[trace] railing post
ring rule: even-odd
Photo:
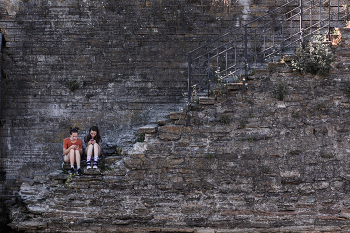
[[[300,33],[300,39],[302,47],[304,48],[303,30],[303,0],[300,0],[300,8],[299,6],[300,10],[300,29],[299,27]]]
[[[191,53],[189,53],[188,56],[188,90],[187,107],[187,113],[186,126],[189,126],[190,115],[191,101],[192,83],[192,76],[191,71],[192,73],[191,67],[192,69],[192,64]]]
[[[2,71],[1,73],[2,67],[2,38],[3,36],[1,32],[0,33],[0,99],[1,97],[1,85]]]
[[[328,8],[328,38],[330,38],[330,23],[331,17],[330,19],[331,14],[330,11],[331,7],[330,9],[331,3],[331,1],[329,1]]]
[[[248,74],[248,69],[247,71],[248,63],[248,58],[247,51],[248,41],[247,28],[247,24],[245,27],[245,50],[244,54],[245,58],[245,75],[242,81],[243,81],[242,89],[244,92],[245,88],[245,84],[246,78]]]
[[[348,20],[348,0],[347,0],[346,7],[346,20]]]

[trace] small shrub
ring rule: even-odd
[[[321,152],[321,157],[325,159],[329,159],[330,157],[330,155],[325,152],[323,152],[322,154]]]
[[[345,95],[350,96],[350,79],[348,79],[348,80],[344,82],[343,87],[343,91]]]
[[[318,103],[315,108],[317,111],[321,111],[325,110],[326,107],[324,103]]]
[[[141,143],[145,141],[145,134],[140,134],[138,135],[137,136],[135,142],[136,143],[137,142],[141,142]]]
[[[323,43],[324,41],[324,35],[319,34],[314,36],[310,42],[303,48],[301,45],[295,52],[291,64],[294,71],[300,74],[305,74],[310,73],[314,75],[318,74],[321,75],[326,75],[331,68],[331,64],[334,60],[334,56],[331,50],[328,45]]]
[[[301,151],[297,150],[293,150],[295,151],[290,151],[290,155],[294,156],[297,155],[301,154]]]
[[[254,136],[252,136],[248,138],[248,140],[250,143],[254,142]]]
[[[292,116],[294,118],[299,118],[299,112],[295,112]]]
[[[150,122],[151,118],[151,114],[150,114],[153,109],[154,108],[150,108],[148,109],[143,111],[138,114],[139,121],[144,125],[146,125]]]
[[[283,101],[287,93],[287,85],[285,83],[281,82],[280,82],[276,84],[275,84],[273,92],[274,97],[279,100],[282,101]]]
[[[207,152],[206,154],[206,158],[209,159],[213,159],[214,158],[214,154],[210,152]]]
[[[79,85],[79,81],[77,79],[73,79],[69,81],[68,82],[68,86],[70,90],[74,92],[74,91],[78,89],[80,84]]]
[[[231,122],[231,118],[230,120],[229,116],[225,115],[222,115],[220,119],[220,122],[224,124],[229,125]]]
[[[268,173],[269,171],[269,167],[265,165],[263,168],[263,173]]]
[[[238,124],[240,124],[240,128],[244,129],[245,128],[247,123],[248,123],[247,120],[242,119],[241,121],[240,119],[240,123]]]

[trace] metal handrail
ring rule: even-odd
[[[334,2],[327,0],[292,0],[269,12],[251,21],[193,50],[188,53],[188,75],[187,118],[186,125],[189,126],[189,115],[192,99],[192,93],[194,89],[204,92],[209,96],[213,77],[215,71],[217,82],[242,75],[242,89],[245,90],[245,83],[250,67],[262,65],[268,59],[274,59],[274,57],[280,57],[288,53],[293,53],[296,47],[300,45],[304,46],[304,41],[309,39],[313,34],[320,32],[326,32],[330,35],[331,25],[332,22],[348,19],[348,0],[338,0],[337,5],[330,5]]]

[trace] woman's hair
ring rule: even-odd
[[[91,138],[90,132],[93,131],[97,132],[96,133],[96,135],[94,139],[96,142],[100,142],[101,139],[98,128],[97,126],[92,126],[89,130],[89,132],[87,138],[89,141]]]
[[[74,133],[78,133],[79,128],[77,127],[73,127],[75,128],[70,127],[70,135],[72,135]]]

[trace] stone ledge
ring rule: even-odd
[[[216,100],[215,98],[207,97],[199,97],[199,104],[202,105],[214,105]]]
[[[243,83],[228,83],[228,90],[231,91],[238,90],[242,90],[243,86]],[[245,88],[248,88],[248,84],[246,82],[245,84]]]
[[[158,130],[158,125],[154,124],[149,124],[151,125],[147,125],[139,128],[138,132],[140,133],[138,134],[152,134],[157,132]]]
[[[184,119],[186,115],[186,113],[182,112],[171,112],[170,115],[169,114],[171,120],[175,120]]]

